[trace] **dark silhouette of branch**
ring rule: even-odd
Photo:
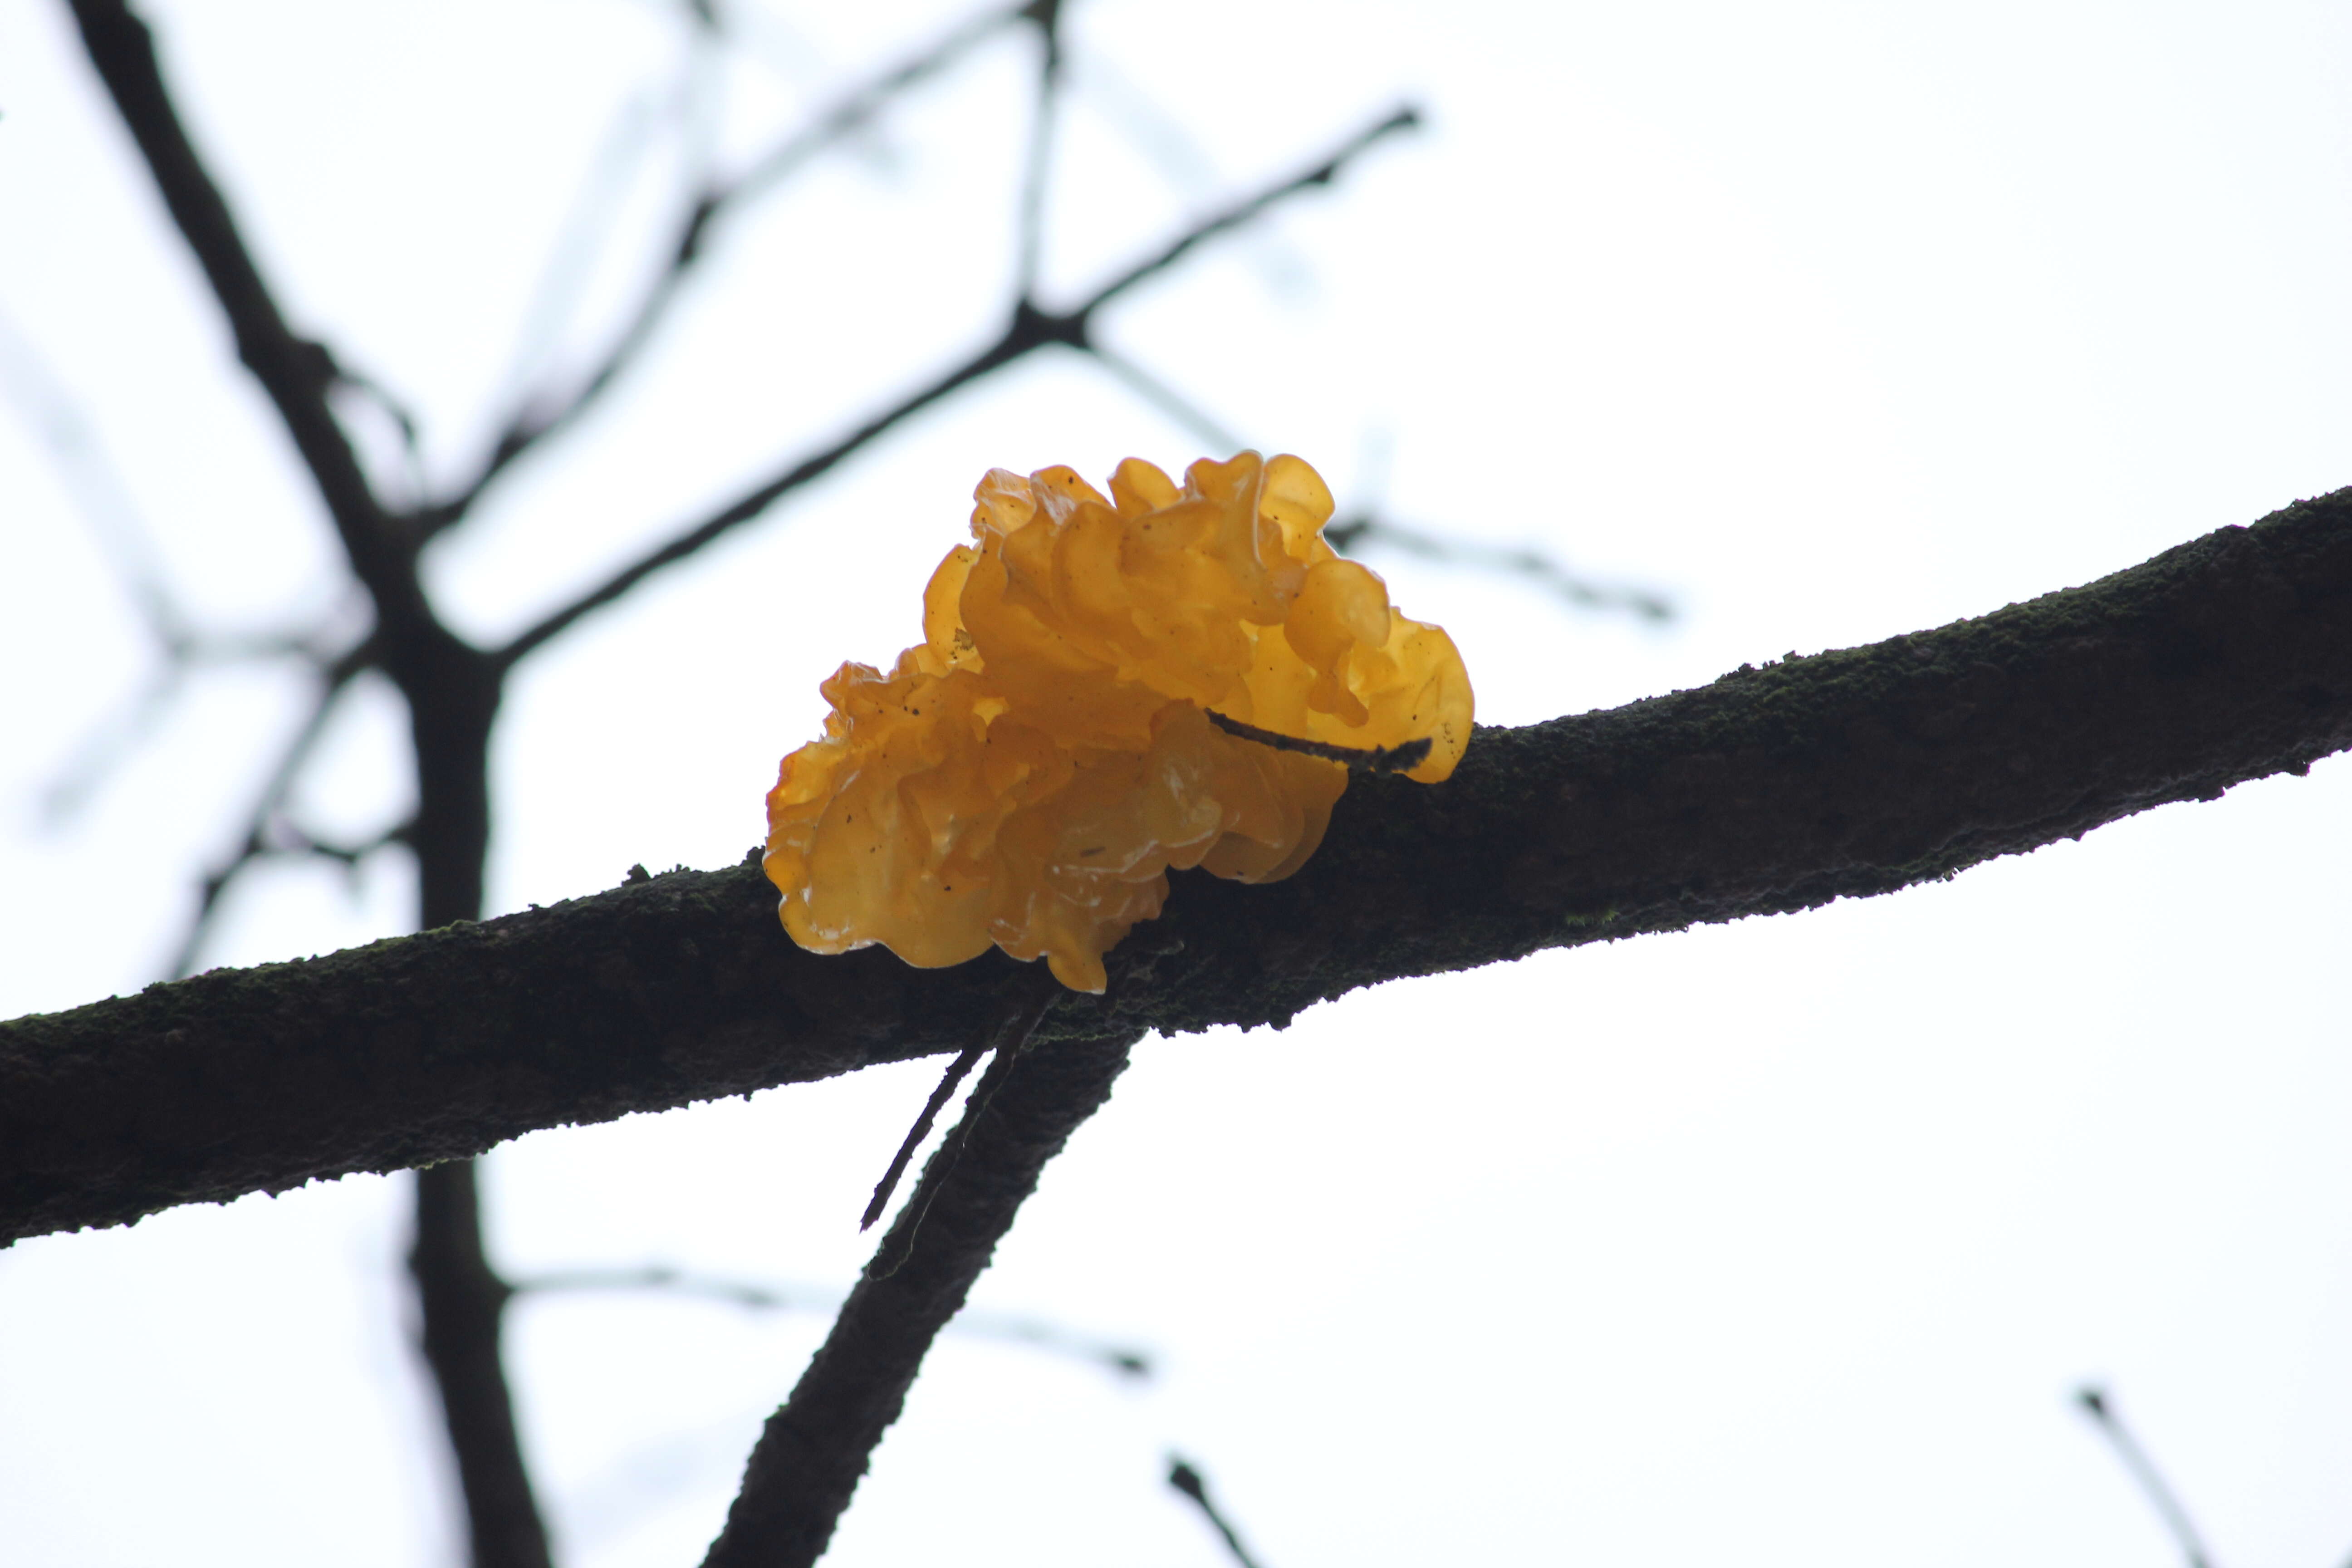
[[[1391,747],[1354,748],[1313,741],[1253,726],[1213,710],[1205,714],[1210,722],[1223,731],[1272,749],[1317,757],[1370,773],[1405,773],[1425,762],[1433,746],[1433,739],[1425,736]]]
[[[548,1568],[550,1557],[545,1531],[516,1437],[512,1409],[500,1355],[502,1313],[512,1291],[488,1265],[482,1245],[474,1161],[461,1160],[417,1171],[416,1231],[409,1262],[422,1306],[422,1351],[434,1371],[467,1505],[473,1563]]]
[[[1531,578],[1575,606],[1597,610],[1622,609],[1655,623],[1673,618],[1674,605],[1663,595],[1648,589],[1600,584],[1571,572],[1545,554],[1531,548],[1486,545],[1417,531],[1364,513],[1328,525],[1324,537],[1343,553],[1355,553],[1358,546],[1370,542],[1432,560],[1458,563]]]
[[[232,328],[241,360],[274,404],[330,511],[354,570],[387,618],[422,602],[403,540],[383,513],[347,436],[333,416],[328,395],[341,375],[330,350],[293,331],[258,271],[229,208],[188,138],[163,80],[151,32],[121,0],[69,0],[89,56],[143,156],[170,213],[204,271]]]
[[[418,532],[386,511],[331,407],[337,385],[367,385],[341,371],[327,347],[294,333],[261,275],[216,184],[187,136],[164,84],[149,28],[120,0],[69,0],[88,53],[231,326],[242,361],[268,395],[324,501],[352,571],[375,611],[371,656],[407,700],[417,772],[416,815],[403,836],[418,861],[420,924],[429,927],[478,915],[490,820],[486,757],[503,671],[436,617],[417,570]],[[546,1568],[544,1532],[524,1474],[499,1349],[498,1321],[504,1296],[482,1255],[471,1171],[451,1165],[418,1175],[415,1267],[427,1360],[436,1377],[467,1503],[477,1568]],[[236,871],[266,853],[273,805],[307,753],[338,684],[334,683],[273,779],[241,853],[209,881],[182,963],[190,962],[223,889]]]
[[[502,667],[511,666],[590,613],[616,601],[646,577],[689,556],[829,471],[909,417],[972,382],[1050,344],[1088,350],[1092,318],[1099,309],[1136,286],[1166,271],[1201,243],[1244,225],[1271,206],[1305,190],[1328,184],[1350,160],[1383,138],[1420,124],[1416,111],[1407,107],[1348,140],[1320,163],[1192,226],[1147,260],[1137,264],[1066,312],[1047,313],[1025,299],[1017,301],[1011,322],[998,339],[828,447],[803,459],[624,568],[520,634],[491,657]]]
[[[846,1294],[804,1287],[788,1288],[691,1273],[659,1264],[637,1268],[572,1269],[520,1278],[509,1282],[514,1298],[589,1292],[657,1292],[722,1302],[752,1310],[837,1311]],[[1148,1379],[1153,1371],[1150,1354],[1140,1349],[1090,1338],[1047,1321],[1025,1317],[964,1311],[948,1326],[950,1332],[1010,1341],[1097,1364],[1121,1376]]]
[[[1033,0],[1022,12],[1037,31],[1040,52],[1029,137],[1025,150],[1016,223],[1015,298],[1027,302],[1035,300],[1043,261],[1045,204],[1049,186],[1055,124],[1064,78],[1064,58],[1060,35],[1061,0]]]
[[[2150,1458],[2116,1412],[2105,1389],[2088,1384],[2078,1391],[2075,1401],[2109,1443],[2183,1552],[2188,1568],[2211,1568],[2212,1559],[2186,1510]]]
[[[830,1333],[781,1409],[769,1420],[748,1462],[741,1489],[705,1561],[709,1568],[803,1568],[821,1556],[881,1436],[895,1420],[931,1342],[955,1315],[1050,1158],[1105,1100],[1127,1060],[1128,1037],[1041,1044],[1021,1057],[997,1093],[983,1104],[976,1094],[957,1136],[940,1148],[876,1252],[878,1259],[902,1252],[904,1260],[886,1275],[872,1268],[849,1295]]]
[[[971,17],[895,67],[852,89],[802,129],[779,142],[735,179],[710,184],[692,199],[671,243],[667,261],[633,309],[625,325],[576,388],[558,400],[539,395],[512,415],[478,471],[419,515],[420,531],[428,538],[462,520],[482,495],[520,457],[576,423],[630,368],[652,341],[708,247],[717,226],[819,154],[868,127],[892,100],[934,77],[992,37],[1025,18],[1034,7],[1026,5],[991,10]]]
[[[1242,1568],[1259,1568],[1257,1562],[1247,1551],[1234,1528],[1210,1498],[1204,1479],[1194,1466],[1181,1457],[1171,1456],[1168,1481],[1170,1487],[1192,1500],[1218,1532],[1230,1554]]]
[[[225,893],[242,872],[265,857],[292,851],[273,835],[273,826],[280,821],[292,784],[315,747],[343,692],[367,664],[364,645],[324,672],[303,721],[289,739],[249,808],[238,847],[202,879],[197,904],[168,971],[175,979],[193,973]],[[357,853],[345,863],[356,864]]]
[[[1738,671],[1696,689],[1513,730],[1481,728],[1446,784],[1354,778],[1316,856],[1288,881],[1253,888],[1185,872],[1162,913],[1113,950],[1105,999],[1055,1011],[1039,1042],[1272,1023],[1363,984],[1517,958],[1533,952],[1884,893],[2064,838],[2168,802],[2215,798],[2236,782],[2291,772],[2352,744],[2352,489],[2185,544],[2114,576],[1928,632]],[[880,949],[820,958],[790,943],[756,858],[725,871],[669,873],[590,898],[302,963],[215,973],[0,1027],[0,1237],[128,1220],[168,1205],[472,1154],[530,1129],[595,1121],[966,1047],[1034,973],[997,954],[942,970],[914,970]]]

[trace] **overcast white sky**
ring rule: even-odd
[[[1261,1032],[1154,1042],[1047,1178],[976,1299],[1159,1352],[1151,1384],[972,1335],[942,1342],[828,1561],[1213,1567],[1221,1548],[1160,1480],[1171,1447],[1198,1459],[1271,1568],[1446,1562],[2162,1564],[2177,1555],[2068,1396],[2102,1378],[2183,1489],[2226,1568],[2328,1568],[2352,1549],[2352,1058],[2342,1012],[2352,904],[2352,766],[2340,759],[1895,897],[1382,989]],[[1703,682],[1739,664],[1929,626],[2093,577],[2352,478],[2352,12],[2342,3],[1535,5],[1085,3],[1072,16],[1072,103],[1050,205],[1049,294],[1067,300],[1224,195],[1286,172],[1407,95],[1432,127],[1118,309],[1106,336],[1257,445],[1307,456],[1351,504],[1668,590],[1685,613],[1666,630],[1569,613],[1524,584],[1376,555],[1405,610],[1454,632],[1489,721],[1521,722]],[[200,625],[268,631],[331,612],[337,574],[319,510],[50,3],[0,0],[0,1016],[71,1005],[153,979],[299,696],[283,671],[207,670],[75,814],[52,820],[43,795],[159,664],[120,569],[134,518],[161,575]],[[528,362],[570,363],[617,299],[678,162],[679,31],[651,0],[340,4],[152,5],[184,106],[298,321],[423,411],[430,469],[459,471]],[[446,1563],[457,1552],[428,1404],[403,1336],[404,1181],[362,1178],[0,1253],[0,1553],[10,1564]],[[542,656],[513,688],[497,756],[496,910],[598,890],[633,864],[720,866],[757,839],[777,757],[814,732],[821,676],[910,640],[927,568],[959,536],[982,469],[1198,457],[1199,440],[1084,363],[1054,361],[962,396]],[[737,226],[658,354],[561,458],[530,466],[431,566],[459,624],[491,637],[992,335],[1003,308],[1029,47],[1003,40]],[[518,1143],[490,1157],[495,1250],[510,1270],[656,1262],[823,1289],[863,1261],[854,1217],[934,1072],[916,1065]],[[571,1568],[691,1563],[716,1527],[751,1436],[824,1330],[824,1317],[650,1298],[527,1300],[511,1330],[529,1447]],[[743,0],[719,145],[746,151],[963,10],[941,4],[763,9]],[[389,856],[362,873],[272,868],[239,889],[207,963],[320,952],[404,930],[411,879]],[[397,703],[362,690],[299,796],[317,826],[363,835],[404,810]],[[530,327],[530,301],[605,139],[646,149],[614,250],[569,318]],[[93,511],[46,429],[66,408],[121,487]]]

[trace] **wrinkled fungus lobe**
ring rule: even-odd
[[[1319,534],[1334,506],[1320,476],[1297,457],[1195,462],[1181,489],[1154,466],[1130,458],[1117,469],[1107,499],[1065,466],[1023,477],[992,469],[976,489],[971,543],[950,551],[924,591],[923,643],[903,652],[889,673],[847,662],[820,688],[832,705],[824,737],[786,756],[770,796],[766,871],[781,890],[782,924],[803,948],[835,953],[878,942],[917,966],[952,965],[996,945],[1024,962],[1043,953],[1064,985],[1097,994],[1107,986],[1103,953],[1162,907],[1171,866],[1258,883],[1287,877],[1315,851],[1349,776],[1344,765],[1242,739],[1213,726],[1208,712],[1281,735],[1360,750],[1432,741],[1407,777],[1432,784],[1450,775],[1472,731],[1472,689],[1446,633],[1398,614],[1376,574],[1337,554]]]

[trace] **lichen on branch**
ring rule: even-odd
[[[1458,651],[1444,631],[1397,612],[1375,573],[1339,555],[1320,536],[1334,503],[1319,475],[1299,458],[1244,452],[1228,462],[1196,461],[1181,488],[1153,465],[1130,458],[1112,476],[1108,498],[1066,466],[1021,476],[992,469],[976,489],[971,543],[950,550],[924,591],[924,641],[902,653],[889,673],[847,662],[821,688],[832,706],[824,737],[785,757],[769,803],[767,871],[780,889],[784,927],[803,948],[834,953],[877,942],[920,967],[953,965],[997,945],[1024,962],[1044,955],[1064,985],[1099,994],[1107,984],[1103,953],[1164,904],[1168,870],[1200,867],[1231,880],[1270,883],[1293,874],[1318,847],[1355,757],[1425,784],[1450,777],[1473,731],[1473,695]]]

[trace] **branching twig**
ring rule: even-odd
[[[769,1421],[748,1462],[743,1485],[706,1561],[706,1568],[805,1568],[822,1554],[881,1436],[898,1415],[908,1389],[933,1340],[958,1310],[1047,1163],[1082,1122],[1104,1102],[1128,1056],[1124,1040],[1065,1042],[1034,1047],[992,1100],[967,1109],[969,1134],[937,1152],[877,1254],[879,1259],[911,1237],[906,1261],[887,1276],[870,1270],[851,1293],[830,1333],[783,1405]]]
[[[331,412],[328,395],[341,375],[331,352],[291,330],[262,277],[224,198],[186,134],[162,77],[150,31],[122,0],[69,0],[89,57],[137,143],[173,219],[204,270],[234,332],[240,358],[273,402],[332,517],[354,572],[376,601],[380,616],[394,618],[423,604],[406,547],[391,528],[349,438]]]
[[[2211,1559],[2190,1518],[2149,1457],[2116,1412],[2104,1388],[2088,1384],[2077,1391],[2076,1402],[2108,1441],[2185,1554],[2187,1568],[2211,1568]]]
[[[1168,1484],[1194,1503],[1218,1532],[1232,1557],[1243,1568],[1259,1568],[1257,1562],[1246,1550],[1234,1528],[1209,1497],[1204,1479],[1194,1466],[1181,1457],[1171,1456]]]
[[[197,907],[177,949],[169,973],[175,978],[192,973],[222,899],[234,880],[258,859],[291,851],[272,837],[272,827],[281,817],[285,802],[345,689],[368,663],[364,645],[325,670],[308,713],[286,743],[247,814],[245,829],[236,848],[202,879]],[[353,864],[363,851],[355,850],[345,861]],[[387,844],[399,835],[397,830],[381,839]]]
[[[800,131],[782,141],[734,179],[711,183],[693,197],[671,243],[667,260],[635,306],[622,329],[577,387],[550,406],[544,397],[531,400],[510,416],[481,468],[419,516],[420,533],[428,538],[461,520],[488,488],[520,456],[573,424],[602,398],[646,350],[702,257],[717,225],[777,184],[818,153],[866,128],[894,99],[931,78],[992,36],[1024,18],[1026,5],[984,12],[954,28],[925,48],[845,95]]]
[[[1531,548],[1486,545],[1420,531],[1368,515],[1360,515],[1327,526],[1323,535],[1336,549],[1348,553],[1365,542],[1390,546],[1424,558],[1483,567],[1532,578],[1576,606],[1595,610],[1623,609],[1651,622],[1669,621],[1675,613],[1671,601],[1652,590],[1600,584],[1574,574],[1548,556]]]
[[[846,1298],[843,1292],[802,1287],[787,1288],[693,1273],[658,1265],[636,1268],[580,1269],[551,1272],[512,1280],[509,1286],[514,1297],[585,1292],[654,1291],[719,1301],[753,1310],[835,1311]],[[973,1336],[1006,1340],[1092,1363],[1126,1377],[1149,1378],[1153,1371],[1150,1353],[1140,1349],[1094,1339],[1042,1320],[966,1310],[951,1321],[948,1331]]]
[[[523,631],[491,657],[502,667],[511,666],[591,613],[615,601],[655,573],[690,556],[835,468],[907,419],[962,387],[1050,343],[1088,349],[1091,318],[1103,305],[1168,269],[1203,241],[1238,227],[1286,198],[1330,183],[1348,163],[1381,139],[1420,124],[1417,112],[1407,107],[1350,138],[1318,163],[1194,225],[1065,313],[1050,313],[1021,300],[1003,335],[958,365],[868,420],[845,437],[802,460],[631,563]]]

